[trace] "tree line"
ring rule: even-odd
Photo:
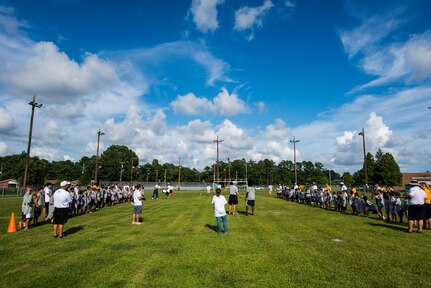
[[[112,145],[100,155],[99,161],[98,180],[114,182],[120,181],[159,182],[176,182],[181,173],[181,182],[212,182],[215,174],[215,166],[206,166],[201,172],[194,168],[185,167],[178,164],[166,163],[160,164],[156,158],[151,163],[139,164],[139,158],[135,152],[123,145]],[[237,159],[230,161],[219,161],[219,177],[221,182],[230,179],[251,180],[257,185],[282,184],[293,185],[295,181],[295,164],[289,160],[283,160],[277,164],[273,161],[268,159],[257,161],[242,159]],[[34,185],[40,185],[49,180],[78,180],[83,184],[89,183],[95,178],[96,156],[88,157],[84,156],[77,163],[69,160],[61,161],[50,161],[31,156],[27,183]],[[298,183],[307,184],[314,182],[321,185],[328,183],[338,183],[343,181],[348,185],[356,184],[363,185],[364,181],[364,167],[352,174],[345,172],[340,174],[333,170],[325,168],[321,162],[302,161],[296,163]],[[384,185],[400,185],[402,176],[398,165],[392,155],[378,150],[375,157],[371,153],[367,153],[368,184],[377,183]],[[0,157],[1,173],[1,179],[14,179],[21,183],[23,182],[24,167],[26,152],[19,154]]]

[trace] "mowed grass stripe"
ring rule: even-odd
[[[204,193],[180,191],[174,199],[147,200],[144,204],[143,225],[131,225],[132,204],[117,205],[94,213],[70,219],[65,230],[71,232],[65,239],[52,239],[52,225],[44,225],[31,230],[8,235],[0,234],[0,252],[5,258],[0,264],[0,287],[26,287],[46,283],[57,283],[58,288],[73,285],[77,287],[246,287],[320,287],[324,286],[347,287],[409,287],[414,283],[423,287],[430,287],[429,280],[430,272],[426,265],[430,236],[428,231],[423,235],[400,232],[406,227],[380,221],[347,215],[269,197],[263,191],[258,193],[255,216],[246,216],[241,213],[228,217],[229,235],[219,235],[212,229],[216,225],[211,204],[211,198]],[[245,201],[240,199],[239,212],[245,212]],[[12,202],[0,199],[0,211],[5,211],[3,204]],[[386,277],[382,280],[382,268]],[[334,242],[338,238],[343,242]]]

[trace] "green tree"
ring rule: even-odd
[[[132,176],[133,179],[135,179],[137,174],[139,163],[139,158],[136,153],[127,147],[123,145],[112,145],[106,150],[101,155],[99,163],[101,167],[99,171],[98,178],[105,181],[117,181],[120,179],[121,169],[123,165],[122,181],[130,181]]]
[[[388,153],[382,153],[380,149],[376,155],[376,169],[375,173],[376,183],[380,183],[384,185],[395,186],[401,185],[402,179],[402,174],[399,167],[392,154]]]

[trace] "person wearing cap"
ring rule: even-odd
[[[64,238],[63,231],[64,225],[67,221],[70,203],[72,202],[71,194],[67,189],[70,184],[71,183],[67,181],[63,181],[59,184],[61,188],[55,191],[53,196],[54,200],[53,234],[55,238]]]
[[[238,203],[238,196],[241,197],[239,194],[238,189],[238,188],[236,185],[237,182],[236,181],[232,181],[230,186],[229,193],[229,198],[228,202],[229,206],[229,214],[235,215],[236,211],[236,206]]]
[[[212,200],[212,204],[214,208],[214,215],[216,219],[217,227],[217,233],[220,234],[222,233],[222,221],[223,223],[224,233],[228,235],[228,228],[227,223],[225,206],[227,202],[225,198],[221,193],[221,189],[217,187],[216,191],[216,195],[213,196]]]
[[[423,220],[425,216],[425,201],[427,198],[425,191],[420,187],[418,181],[412,180],[411,184],[410,182],[411,187],[409,190],[407,197],[409,200],[408,221],[408,225],[409,229],[408,232],[412,233],[413,229],[413,226],[416,220],[418,223],[418,232],[421,233],[423,226]]]

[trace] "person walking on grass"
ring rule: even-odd
[[[420,186],[425,193],[427,198],[425,201],[425,210],[424,225],[425,229],[431,229],[431,190],[429,186],[424,182],[419,182]],[[427,224],[428,224],[428,228],[427,228]]]
[[[34,201],[35,206],[34,209],[34,214],[33,225],[36,226],[38,225],[38,220],[41,215],[42,210],[43,202],[42,198],[44,197],[44,189],[39,187],[38,192],[36,195],[36,199]]]
[[[27,187],[26,193],[24,194],[22,204],[22,217],[23,227],[21,227],[25,230],[30,229],[29,225],[33,216],[33,211],[34,201],[33,196],[35,193],[34,189]]]
[[[236,186],[237,182],[236,181],[232,181],[230,186],[229,201],[229,214],[235,215],[236,211],[236,207],[238,203],[238,197],[242,197],[241,196],[238,191],[238,187]]]
[[[220,234],[222,233],[222,224],[223,222],[223,227],[225,235],[226,234],[228,234],[228,229],[226,215],[225,204],[227,204],[227,202],[225,198],[221,193],[221,189],[217,187],[216,191],[216,195],[212,197],[212,204],[214,208],[214,215],[216,219],[217,227],[217,233]]]
[[[52,197],[52,183],[49,182],[45,184],[44,191],[44,217],[46,218],[48,217],[49,209],[50,198]]]
[[[135,225],[141,225],[140,221],[139,223],[139,218],[142,214],[142,203],[143,195],[141,192],[142,188],[141,184],[138,184],[135,189],[133,195],[133,201],[134,208],[132,220],[132,224]]]
[[[256,194],[254,186],[253,188],[253,183],[250,181],[248,182],[249,186],[247,187],[247,191],[245,199],[246,201],[246,214],[248,217],[249,213],[249,207],[251,207],[251,215],[254,215],[255,199],[255,194]]]
[[[269,189],[268,194],[269,197],[272,197],[273,185],[269,185],[268,188]]]
[[[425,207],[424,203],[427,198],[425,191],[420,187],[417,181],[412,180],[411,184],[410,182],[411,187],[407,196],[409,200],[408,223],[409,228],[408,232],[412,233],[413,229],[413,226],[416,220],[418,223],[418,232],[421,233],[422,231],[425,213]]]
[[[67,221],[69,211],[69,207],[72,200],[70,192],[67,189],[71,183],[67,181],[63,181],[59,184],[61,188],[55,191],[53,195],[54,202],[53,235],[56,238],[64,238],[63,232],[64,226]]]

